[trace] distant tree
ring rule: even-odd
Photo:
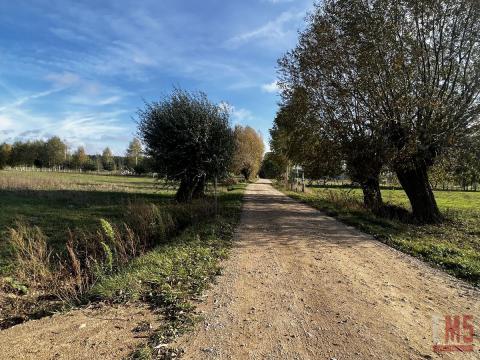
[[[258,175],[262,178],[271,179],[280,179],[285,174],[286,160],[285,158],[273,152],[267,152],[264,156],[261,167]]]
[[[12,151],[12,147],[10,144],[4,143],[0,145],[0,169],[4,169],[10,162],[10,159]]]
[[[190,93],[176,88],[170,95],[163,98],[157,102],[147,103],[144,110],[138,110],[139,126],[139,133],[146,147],[146,154],[150,156],[154,162],[153,169],[161,176],[180,181],[180,186],[176,195],[177,202],[189,202],[192,198],[202,196],[204,192],[206,181],[222,177],[226,174],[230,163],[233,149],[233,136],[229,121],[228,108],[211,103],[204,93]]]
[[[340,176],[343,172],[342,164],[343,160],[341,148],[334,142],[323,139],[320,136],[316,141],[308,146],[308,152],[304,153],[303,159],[300,163],[304,171],[305,177],[311,180],[322,180],[332,179]]]
[[[252,128],[248,126],[245,127],[238,125],[234,128],[235,149],[232,164],[232,169],[234,173],[243,175],[246,180],[256,177],[260,168],[263,157],[264,145],[261,135]]]
[[[48,166],[47,162],[47,158],[45,150],[45,142],[42,141],[26,142],[17,141],[13,143],[10,158],[10,164],[8,165],[15,166],[38,166],[36,167]]]
[[[128,166],[132,168],[133,168],[139,164],[139,160],[141,156],[142,152],[142,146],[140,141],[138,138],[134,138],[130,143],[128,148],[126,152],[127,162]]]
[[[308,95],[304,89],[300,87],[295,89],[290,96],[285,98],[274,120],[274,125],[271,131],[271,146],[273,150],[284,154],[294,163],[302,166],[305,172],[305,176],[311,179],[316,180],[324,178],[331,178],[340,175],[342,171],[342,161],[344,157],[342,150],[341,143],[333,140],[332,135],[326,132],[324,123],[315,117],[315,113],[310,110],[312,106],[308,101]]]
[[[83,166],[83,170],[88,171],[97,171],[101,170],[101,162],[99,159],[97,163],[97,157],[95,156],[88,156],[88,158],[84,165]]]
[[[85,165],[89,159],[84,147],[83,146],[79,146],[72,156],[72,163],[73,167],[80,169],[83,169]]]
[[[453,175],[457,183],[465,190],[467,190],[469,186],[476,191],[480,180],[480,132],[467,138],[462,142],[462,146],[458,147],[455,151],[450,151],[450,159],[453,159],[451,168],[453,171]]]
[[[113,154],[110,148],[108,147],[103,150],[101,160],[102,166],[104,170],[111,171],[115,169],[115,164]]]
[[[67,147],[65,143],[58,137],[54,136],[45,143],[45,147],[42,156],[43,160],[44,158],[45,163],[48,167],[52,167],[60,165],[66,160]]]

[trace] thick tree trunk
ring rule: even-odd
[[[201,176],[196,185],[193,192],[192,197],[192,198],[196,199],[201,198],[205,196],[206,178],[205,176]]]
[[[198,179],[184,178],[181,181],[179,189],[178,189],[175,197],[178,202],[185,203],[191,202],[193,195],[193,193],[197,185]]]
[[[369,209],[376,211],[381,208],[383,204],[381,192],[379,183],[379,179],[370,178],[363,182],[361,184],[364,200],[364,205]]]
[[[248,182],[250,178],[251,173],[249,169],[245,168],[241,170],[241,174],[244,176],[245,180],[246,181]]]
[[[442,216],[439,210],[430,184],[428,178],[427,167],[424,165],[418,165],[413,167],[399,167],[396,172],[398,179],[409,199],[412,208],[413,216],[416,220],[422,223],[437,223],[443,220]]]

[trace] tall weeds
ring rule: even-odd
[[[34,284],[39,284],[46,283],[52,279],[52,273],[50,267],[52,252],[49,248],[47,242],[47,238],[38,226],[30,227],[22,223],[17,222],[14,228],[9,229],[9,240],[13,253],[17,269],[16,275],[20,280]]]
[[[12,248],[16,265],[13,276],[15,280],[27,288],[30,295],[34,294],[51,299],[55,306],[68,302],[80,303],[88,299],[88,293],[92,286],[101,278],[116,272],[131,260],[172,237],[186,227],[211,217],[214,213],[213,206],[204,201],[186,205],[180,204],[165,205],[162,209],[151,203],[130,203],[125,209],[124,223],[113,223],[105,219],[99,219],[97,230],[89,231],[76,229],[67,231],[64,251],[54,253],[50,247],[47,238],[38,227],[19,222],[9,230],[8,241]],[[0,309],[0,319],[5,316]],[[20,295],[17,300],[23,301]]]

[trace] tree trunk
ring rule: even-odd
[[[204,197],[205,196],[206,178],[204,174],[203,176],[201,176],[196,185],[193,191],[192,198],[196,199]]]
[[[193,195],[193,193],[197,185],[198,179],[184,178],[181,181],[179,189],[178,189],[175,197],[178,202],[185,203],[191,202]]]
[[[375,211],[381,208],[383,204],[380,187],[379,183],[379,179],[370,178],[360,184],[363,192],[364,200],[364,205],[369,209]]]
[[[400,167],[396,171],[398,179],[409,199],[412,208],[413,216],[416,220],[422,223],[440,223],[443,219],[439,210],[430,184],[428,178],[427,167],[424,165],[417,165],[413,167]]]

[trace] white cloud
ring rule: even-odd
[[[0,114],[0,128],[6,130],[10,128],[12,126],[13,122],[11,119],[5,116],[1,116]]]
[[[234,124],[238,124],[242,123],[246,121],[250,121],[255,119],[255,117],[250,110],[243,108],[237,108],[234,106],[226,102],[221,102],[219,106],[223,106],[230,113],[233,120]]]
[[[54,83],[55,85],[60,86],[68,86],[72,85],[76,83],[81,79],[78,75],[68,72],[64,72],[62,73],[53,73],[46,75],[46,79]]]
[[[292,23],[300,19],[305,15],[304,11],[297,12],[285,11],[276,18],[257,28],[251,31],[243,33],[231,38],[226,43],[226,47],[235,48],[251,40],[262,39],[273,41],[277,41],[296,33],[296,28],[286,25],[292,25]]]
[[[66,28],[56,27],[55,28],[51,28],[50,31],[51,32],[59,38],[68,41],[83,41],[88,40],[86,37]]]
[[[278,93],[279,89],[277,81],[273,81],[273,82],[265,84],[261,85],[262,91],[269,93]]]
[[[13,102],[3,106],[0,106],[0,112],[5,110],[19,107],[31,100],[32,100],[48,96],[54,93],[64,90],[64,88],[55,88],[53,89],[47,90],[45,91],[32,94],[18,98]]]
[[[69,102],[73,104],[91,106],[100,106],[111,105],[119,102],[122,98],[122,97],[117,95],[111,96],[104,98],[99,99],[98,97],[85,96],[81,95],[70,97]]]
[[[105,145],[105,139],[108,138],[113,141],[109,143],[115,153],[123,153],[125,144],[133,135],[134,129],[134,124],[125,124],[120,121],[120,118],[130,111],[125,110],[76,112],[64,113],[55,117],[40,115],[27,110],[17,109],[9,109],[6,113],[0,114],[0,127],[5,130],[0,133],[0,143],[4,141],[8,142],[12,142],[16,140],[45,139],[51,136],[56,135],[63,139],[72,147],[83,146],[88,145],[87,150],[90,153],[100,152]]]

